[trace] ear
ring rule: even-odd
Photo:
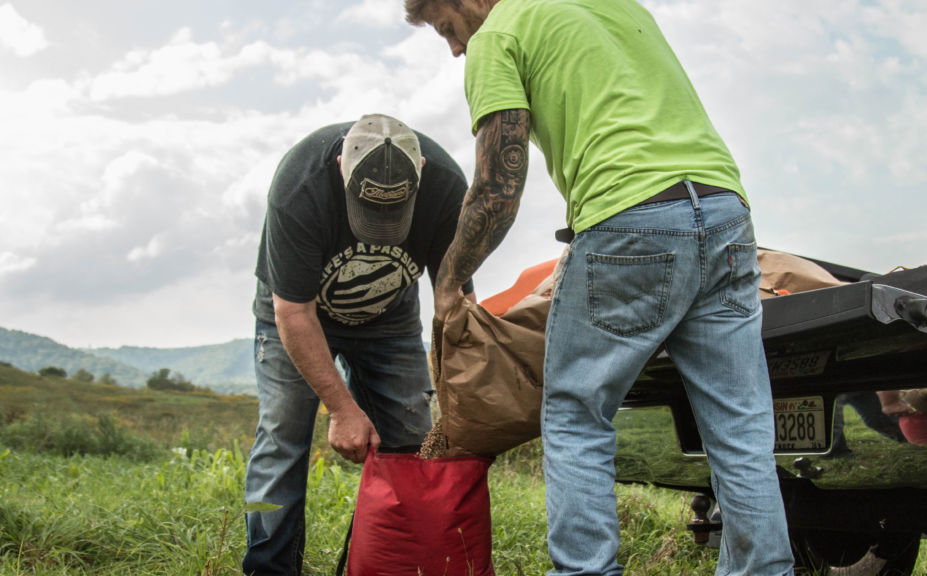
[[[426,163],[426,159],[423,155],[421,158],[421,164],[423,169]]]
[[[337,162],[339,166],[340,171],[343,178],[343,176],[342,155],[338,155],[337,158]]]

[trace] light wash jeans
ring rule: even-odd
[[[724,526],[717,575],[759,576],[792,574],[793,561],[773,454],[774,434],[771,393],[761,336],[762,310],[758,293],[759,272],[751,213],[733,192],[698,199],[690,188],[690,199],[646,204],[629,209],[575,236],[555,291],[547,326],[544,395],[542,422],[550,555],[554,568],[548,575],[621,575],[624,569],[615,561],[620,541],[614,489],[616,434],[612,419],[645,364],[662,342],[682,375],[712,471],[712,486],[722,511]]]
[[[283,508],[269,513],[250,513],[246,518],[248,549],[241,565],[246,576],[297,575],[301,573],[306,528],[305,515],[308,470],[315,419],[320,401],[295,368],[282,344],[276,326],[259,321],[256,325],[255,366],[260,406],[255,442],[252,448],[245,481],[245,501],[274,503]],[[327,336],[332,357],[341,357],[346,367],[348,385],[355,399],[374,424],[384,447],[420,445],[432,425],[429,400],[432,392],[423,340],[418,336],[403,338],[346,339]]]

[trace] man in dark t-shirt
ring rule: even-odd
[[[426,269],[433,283],[443,257],[454,235],[467,182],[460,168],[438,144],[395,119],[382,115],[368,115],[353,123],[336,124],[319,129],[294,146],[281,160],[271,186],[256,268],[257,290],[253,306],[256,321],[255,362],[261,414],[246,476],[246,502],[269,502],[283,507],[273,512],[247,514],[248,549],[242,564],[245,574],[299,574],[305,539],[305,499],[312,434],[319,403],[325,404],[330,418],[328,439],[333,449],[349,460],[362,463],[369,447],[419,445],[431,426],[429,399],[432,391],[422,337],[417,280]],[[472,282],[468,281],[461,290],[473,300]],[[334,364],[340,361],[346,375],[347,387]]]

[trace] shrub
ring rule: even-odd
[[[50,377],[67,378],[67,372],[63,369],[59,367],[53,366],[47,366],[38,370],[38,374],[43,377]]]
[[[0,442],[13,449],[35,452],[51,452],[67,457],[78,455],[118,455],[138,460],[149,460],[159,452],[153,440],[132,434],[119,426],[112,415],[105,414],[97,418],[75,415],[68,415],[51,421],[42,416],[32,417],[17,421],[0,428]]]
[[[93,382],[95,378],[94,374],[82,368],[76,371],[72,376],[73,379],[83,382]]]
[[[182,374],[175,372],[172,375],[168,368],[162,368],[151,374],[146,383],[149,389],[165,391],[175,391],[190,392],[195,390],[196,388],[192,383],[184,378]]]
[[[108,372],[101,375],[98,380],[98,383],[104,385],[109,385],[114,386],[118,384],[116,379]]]

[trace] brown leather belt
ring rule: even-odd
[[[680,181],[667,188],[655,195],[638,203],[637,206],[659,202],[681,200],[690,198],[688,188],[685,181]],[[720,193],[733,192],[731,190],[715,186],[692,182],[692,185],[698,197],[704,197]],[[565,228],[555,231],[555,237],[558,241],[566,243],[571,242],[575,234],[571,228]]]

